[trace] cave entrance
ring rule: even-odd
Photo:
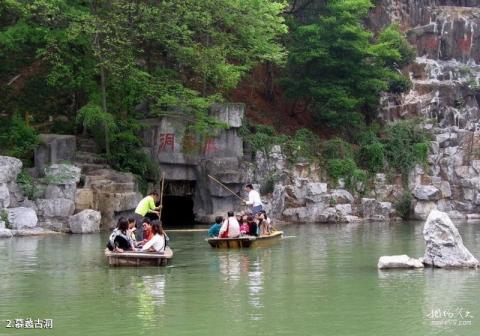
[[[194,200],[193,200],[195,188],[195,182],[189,181],[166,181],[165,186],[163,200],[163,207],[161,219],[166,228],[191,226],[195,223],[195,216],[193,211],[194,205]]]

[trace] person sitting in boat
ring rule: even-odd
[[[128,227],[127,236],[131,239],[134,244],[136,243],[136,222],[134,218],[132,217],[131,216],[128,220]]]
[[[258,227],[256,222],[255,221],[253,216],[247,216],[247,223],[249,227],[249,235],[254,236],[258,236]]]
[[[224,221],[222,226],[219,232],[219,238],[236,238],[240,236],[240,227],[238,222],[235,216],[233,211],[229,211],[228,214],[228,218]]]
[[[208,232],[208,236],[213,238],[214,237],[218,237],[219,233],[223,223],[224,219],[222,216],[217,216],[215,219],[215,223],[209,228]]]
[[[167,245],[167,241],[166,234],[165,234],[161,225],[161,222],[156,220],[152,222],[151,229],[152,227],[153,238],[146,242],[141,249],[142,252],[163,252],[165,249]]]
[[[248,194],[248,199],[243,202],[247,205],[251,205],[252,207],[252,211],[253,215],[255,215],[261,211],[263,210],[263,204],[261,200],[260,195],[253,187],[252,184],[248,184],[245,186],[245,190]]]
[[[240,226],[240,231],[241,235],[249,235],[250,230],[249,225],[246,219],[244,220],[242,216],[242,220]],[[244,216],[246,217],[248,216]]]
[[[270,235],[270,233],[269,222],[268,222],[266,213],[263,211],[257,214],[258,229],[260,233],[261,236],[266,235]]]
[[[128,237],[128,220],[122,216],[118,221],[117,228],[114,229],[110,236],[107,244],[107,248],[111,251],[117,252],[121,252],[135,249],[134,248],[134,245],[132,240]]]
[[[140,226],[142,223],[144,217],[148,214],[153,214],[158,218],[160,214],[159,210],[161,209],[161,205],[157,206],[156,204],[159,200],[159,195],[157,191],[152,191],[138,203],[134,214],[137,225]]]
[[[153,238],[152,226],[152,222],[147,218],[143,218],[142,223],[142,225],[143,239],[139,242],[138,246],[142,246],[143,245],[147,242]]]

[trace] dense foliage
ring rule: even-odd
[[[411,83],[399,70],[413,60],[415,52],[396,26],[390,26],[375,34],[366,28],[364,22],[373,5],[370,0],[336,0],[315,2],[315,9],[299,15],[294,7],[300,3],[269,0],[188,0],[142,1],[120,0],[8,0],[0,3],[0,115],[6,119],[0,126],[0,153],[22,158],[27,164],[38,141],[37,132],[31,126],[51,132],[89,132],[103,148],[110,164],[117,169],[132,172],[149,179],[159,177],[155,166],[142,150],[143,144],[138,135],[144,125],[140,121],[146,118],[166,115],[184,120],[201,139],[223,125],[207,113],[212,103],[222,101],[229,91],[237,87],[242,77],[260,63],[277,64],[284,75],[281,82],[285,96],[294,106],[298,103],[313,114],[315,120],[335,131],[338,137],[324,142],[306,127],[291,135],[281,135],[271,126],[245,125],[241,130],[247,145],[254,151],[268,151],[278,143],[291,161],[307,160],[322,163],[334,184],[342,177],[349,189],[362,189],[376,172],[387,171],[407,176],[413,165],[427,161],[427,137],[415,121],[402,121],[383,128],[374,123],[381,91],[400,93],[410,89]],[[22,175],[22,183],[27,190],[30,182]]]
[[[278,39],[287,29],[281,14],[285,4],[269,0],[230,0],[140,1],[118,0],[113,1],[33,0],[28,1],[8,0],[0,3],[0,76],[2,115],[12,116],[15,111],[24,119],[31,118],[32,125],[55,121],[61,116],[70,125],[78,124],[92,133],[100,140],[114,164],[128,170],[141,158],[125,159],[125,153],[141,146],[127,120],[136,120],[151,116],[169,115],[188,120],[193,130],[201,133],[219,125],[215,119],[208,116],[207,111],[213,102],[220,101],[226,91],[235,87],[243,75],[260,62],[282,63],[286,54]],[[136,173],[142,173],[146,167],[135,167]],[[124,140],[135,140],[128,144],[123,144]]]
[[[399,68],[413,59],[414,51],[396,27],[390,26],[376,36],[364,27],[363,22],[373,5],[370,0],[332,0],[323,5],[316,16],[311,17],[307,23],[297,20],[293,20],[288,62],[288,75],[283,81],[286,96],[295,102],[303,101],[313,113],[316,120],[333,128],[342,130],[350,136],[359,129],[365,121],[369,122],[374,119],[381,91],[403,92],[410,88],[409,80],[398,72]]]

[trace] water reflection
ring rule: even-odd
[[[220,274],[223,275],[223,282],[231,287],[233,287],[240,281],[241,265],[241,256],[239,251],[225,251],[225,254],[219,255],[218,259],[219,261],[219,266]]]
[[[155,305],[160,306],[165,304],[165,299],[166,279],[165,274],[159,274],[155,275],[144,276],[142,278],[145,290],[152,297],[152,301]]]
[[[264,260],[261,258],[257,258],[251,265],[248,274],[248,302],[253,310],[250,316],[250,320],[261,320],[263,316],[261,310],[264,306],[262,300],[263,293],[264,289],[264,273],[262,269],[263,264]]]

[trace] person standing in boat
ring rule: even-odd
[[[233,211],[229,211],[228,214],[228,218],[224,221],[222,226],[220,229],[218,237],[221,238],[236,238],[240,236],[240,226],[235,216]]]
[[[263,210],[263,204],[261,200],[259,192],[258,192],[253,188],[252,184],[248,184],[245,186],[245,190],[248,194],[248,199],[243,202],[247,205],[251,205],[252,207],[252,211],[253,215],[255,215]]]
[[[162,206],[156,206],[156,202],[158,202],[160,198],[158,192],[152,191],[145,197],[139,202],[135,210],[134,216],[137,224],[137,228],[142,228],[141,226],[143,222],[144,217],[148,214],[155,214],[158,218],[160,214],[159,210],[160,210]],[[143,231],[142,233],[142,239],[143,237]]]

